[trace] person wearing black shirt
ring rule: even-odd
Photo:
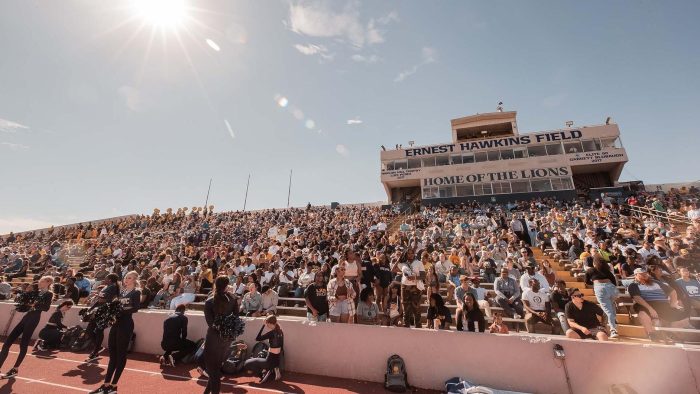
[[[452,319],[449,309],[444,305],[444,301],[438,293],[432,293],[430,296],[430,305],[427,312],[427,318],[428,328],[433,329],[449,329]]]
[[[38,283],[38,290],[35,295],[35,300],[30,304],[30,308],[10,333],[4,343],[0,355],[0,368],[2,367],[8,355],[11,346],[21,335],[20,350],[14,365],[6,374],[1,377],[8,379],[17,375],[18,369],[26,355],[29,343],[41,317],[41,313],[49,310],[53,298],[53,294],[49,289],[53,282],[53,278],[49,276],[45,276],[40,279]]]
[[[324,277],[321,271],[315,273],[314,279],[314,283],[313,283],[307,287],[304,293],[305,302],[307,307],[307,319],[310,321],[319,321],[323,322],[327,320],[329,308],[327,297],[327,289],[324,283]]]
[[[174,366],[176,360],[179,361],[186,355],[192,353],[196,347],[196,343],[187,339],[188,318],[185,315],[186,306],[183,304],[176,306],[175,313],[167,318],[163,324],[163,337],[160,345],[165,352],[161,359],[168,361],[170,365]]]
[[[222,374],[221,369],[223,363],[226,359],[232,340],[223,338],[215,324],[217,317],[226,316],[232,314],[238,314],[238,305],[235,297],[227,291],[229,283],[229,278],[225,276],[215,278],[215,294],[205,302],[204,311],[205,320],[208,326],[205,342],[203,360],[208,382],[203,394],[218,394],[220,391]]]
[[[551,301],[552,308],[560,323],[562,331],[566,332],[570,328],[565,314],[565,307],[571,300],[566,288],[566,284],[564,280],[557,280],[554,287],[550,297]]]
[[[615,302],[619,293],[617,289],[616,279],[607,262],[603,261],[599,254],[595,254],[593,258],[593,267],[586,272],[585,277],[585,282],[590,285],[594,285],[594,293],[599,304],[607,316],[610,327],[610,338],[618,338],[617,330]]]
[[[380,310],[386,310],[385,299],[387,294],[387,290],[392,280],[392,274],[386,254],[380,254],[376,259],[372,267],[373,271],[375,296]]]
[[[71,277],[66,280],[64,298],[72,300],[74,304],[77,304],[80,298],[80,291],[75,284],[75,277]]]
[[[467,325],[468,331],[475,332],[477,328],[479,332],[484,332],[486,328],[486,324],[484,314],[480,309],[477,301],[475,297],[473,292],[467,292],[464,297],[463,310],[463,318],[467,320]],[[478,327],[475,327],[475,323],[477,323]]]
[[[36,348],[41,351],[59,348],[63,332],[67,327],[62,322],[66,312],[74,305],[73,300],[66,300],[59,305],[49,319],[48,323],[46,325],[39,333],[39,338],[42,340],[36,344]]]
[[[281,379],[281,373],[279,369],[281,355],[283,351],[284,343],[284,335],[274,315],[270,315],[266,319],[257,336],[255,341],[261,341],[268,340],[269,344],[268,355],[264,358],[252,358],[247,360],[244,364],[245,369],[261,377],[260,383],[268,382],[274,375],[275,380]],[[262,333],[266,327],[269,331],[263,335]]]
[[[572,301],[567,304],[565,308],[565,313],[570,327],[566,332],[566,337],[574,339],[596,339],[602,341],[606,341],[608,337],[604,327],[607,320],[607,316],[597,304],[583,299],[583,295],[578,288],[573,288],[568,291]],[[598,319],[601,318],[602,322]]]
[[[118,284],[119,278],[117,274],[111,273],[105,279],[106,285],[100,292],[97,300],[88,310],[88,312],[96,308],[101,307],[113,301],[119,294],[119,286]],[[86,362],[91,362],[95,360],[99,357],[99,353],[104,349],[102,345],[104,338],[104,329],[98,328],[95,319],[92,319],[88,324],[86,331],[93,343],[93,349],[92,351],[86,360]]]
[[[138,273],[135,271],[130,271],[124,277],[124,288],[118,292],[118,300],[123,307],[110,331],[108,340],[109,360],[104,382],[104,384],[100,387],[89,394],[110,394],[117,393],[117,385],[121,375],[126,365],[128,348],[133,335],[134,327],[133,314],[137,312],[140,308],[140,301],[141,295],[140,291],[136,286],[138,282]]]

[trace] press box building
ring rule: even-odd
[[[425,205],[460,202],[468,200],[503,202],[529,199],[539,196],[552,196],[567,200],[588,193],[591,189],[611,187],[615,185],[628,158],[620,139],[619,127],[615,124],[595,125],[524,134],[517,132],[516,111],[478,114],[451,120],[452,142],[438,145],[402,147],[398,149],[381,151],[381,179],[390,204],[418,201]]]

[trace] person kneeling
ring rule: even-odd
[[[67,327],[62,322],[66,312],[71,309],[74,304],[72,300],[66,300],[56,307],[56,311],[51,316],[47,324],[39,333],[40,342],[36,346],[37,350],[44,351],[59,348],[64,331]]]
[[[174,367],[176,361],[180,361],[185,356],[195,351],[196,343],[187,339],[188,318],[185,316],[186,304],[180,304],[175,309],[175,313],[167,318],[163,324],[163,336],[161,346],[165,353],[161,358],[161,363],[166,363]]]

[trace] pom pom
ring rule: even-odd
[[[225,340],[233,340],[244,332],[245,322],[241,319],[235,313],[231,313],[227,315],[220,315],[215,318],[213,327],[218,330],[221,338]]]

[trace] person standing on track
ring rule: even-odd
[[[94,305],[89,308],[88,312],[109,303],[119,295],[119,278],[117,274],[113,273],[104,278],[107,284],[100,292],[97,300]],[[99,353],[104,349],[102,345],[104,337],[104,328],[98,328],[94,317],[88,324],[86,330],[93,343],[93,350],[85,361],[90,363],[99,357]]]
[[[10,333],[3,345],[0,355],[0,369],[8,356],[11,345],[21,336],[20,347],[20,351],[13,367],[5,374],[1,378],[8,379],[18,375],[18,369],[25,357],[27,352],[29,343],[41,317],[41,313],[49,310],[53,297],[53,293],[49,290],[53,283],[53,278],[49,276],[45,276],[40,279],[38,283],[38,293],[35,299],[29,306],[30,308]]]
[[[232,341],[222,337],[219,331],[215,326],[215,322],[218,317],[224,316],[234,313],[238,314],[238,307],[236,299],[233,295],[227,292],[229,283],[229,278],[225,276],[216,277],[215,284],[215,294],[205,302],[204,311],[205,318],[208,328],[205,342],[203,359],[208,379],[204,394],[218,394],[220,391],[222,374],[221,369],[223,363],[228,355],[230,347]]]
[[[134,330],[134,323],[132,315],[140,309],[140,302],[141,294],[140,290],[136,287],[138,282],[138,273],[134,270],[125,275],[123,282],[124,287],[119,293],[119,301],[122,307],[122,310],[117,317],[116,321],[110,330],[108,341],[109,357],[108,367],[105,377],[104,384],[99,388],[89,394],[110,394],[117,393],[117,384],[122,373],[126,365],[128,348],[132,338]]]

